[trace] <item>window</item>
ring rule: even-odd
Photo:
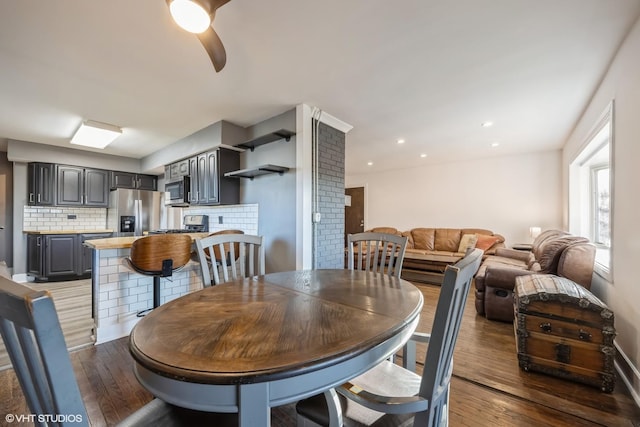
[[[594,221],[594,226],[593,241],[597,244],[609,248],[611,239],[610,234],[610,201],[609,172],[610,169],[608,165],[592,167],[592,187],[594,195],[593,199],[594,205],[593,209]]]
[[[575,234],[587,237],[597,246],[595,272],[612,282],[611,256],[612,244],[612,236],[613,168],[612,160],[613,144],[613,103],[612,101],[586,139],[581,150],[570,165],[569,178],[569,205],[570,211],[569,221],[570,231]]]

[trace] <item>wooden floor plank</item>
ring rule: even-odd
[[[52,295],[68,349],[75,349],[91,345],[95,342],[94,333],[95,324],[91,316],[92,307],[91,296],[91,279],[69,281],[36,283],[30,282],[25,284],[35,290],[48,290]],[[6,369],[11,365],[3,343],[0,340],[0,369]]]
[[[518,367],[512,324],[489,321],[475,314],[472,293],[468,300],[458,343],[454,357],[454,374],[451,385],[449,418],[451,426],[633,426],[640,427],[640,411],[619,380],[613,393],[603,393],[596,388],[537,373],[526,373]],[[92,426],[111,426],[153,398],[137,381],[133,372],[133,361],[128,350],[127,337],[114,341],[71,352],[71,359]],[[13,370],[0,371],[0,421],[6,413],[29,414]],[[425,304],[418,329],[428,333],[439,293],[439,286],[419,284],[425,298]],[[295,412],[292,405],[272,410],[272,426],[285,427],[295,425]],[[419,357],[423,357],[426,347],[422,347]]]

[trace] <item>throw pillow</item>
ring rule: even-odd
[[[460,242],[459,247],[457,252],[462,253],[466,253],[466,251],[470,248],[475,248],[478,239],[477,235],[473,234],[464,234],[461,239]]]
[[[566,237],[562,237],[556,238],[544,243],[544,244],[540,249],[541,252],[538,261],[540,265],[542,273],[556,274],[557,266],[561,255],[565,248],[572,244],[580,242],[588,242],[587,238],[576,236],[568,236]]]
[[[498,241],[498,237],[494,236],[478,234],[476,234],[477,237],[476,248],[482,249],[484,251],[488,250],[490,248]]]

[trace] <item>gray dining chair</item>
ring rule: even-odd
[[[453,368],[453,354],[462,319],[464,309],[473,276],[480,266],[483,250],[474,249],[455,265],[446,268],[434,319],[430,334],[415,333],[403,349],[403,367],[386,360],[368,371],[336,389],[340,399],[330,392],[320,394],[299,402],[296,406],[298,426],[333,425],[358,426],[439,426],[448,424],[449,387]],[[415,373],[415,362],[416,342],[428,343],[422,376]]]
[[[203,283],[205,287],[242,278],[265,274],[265,255],[262,236],[243,234],[219,234],[206,237],[195,241],[201,269]]]
[[[384,233],[368,232],[350,234],[347,236],[348,246],[348,268],[352,270],[362,270],[388,274],[389,276],[400,277],[402,269],[402,265],[407,245],[407,237]]]
[[[61,422],[57,422],[60,417],[47,419],[42,422],[36,422],[36,426],[54,426],[65,427],[89,425],[89,420],[75,376],[52,298],[48,291],[37,291],[4,277],[0,277],[0,332],[31,414],[65,415]],[[124,427],[135,427],[142,426],[165,427],[204,425],[237,425],[237,415],[202,412],[176,407],[158,399],[154,399],[118,424]]]

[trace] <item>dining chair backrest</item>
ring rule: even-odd
[[[407,245],[407,237],[384,233],[368,232],[351,234],[347,235],[348,247],[348,268],[352,270],[363,270],[386,274],[396,277],[400,277],[402,269],[402,265]]]
[[[359,376],[336,388],[300,401],[296,405],[298,425],[320,425],[324,426],[343,425],[374,426],[394,426],[398,425],[420,427],[447,425],[448,418],[449,387],[452,374],[453,355],[471,282],[481,263],[483,251],[479,249],[472,249],[459,262],[446,268],[430,333],[414,332],[403,348],[402,367],[389,360],[385,360]],[[428,343],[421,377],[415,371],[416,343]],[[340,401],[335,393],[339,393],[345,398]]]
[[[219,230],[208,235],[210,236],[228,234],[244,234],[244,231],[240,230],[232,229],[226,229],[224,230]],[[214,247],[214,255],[216,259],[220,259],[221,253],[218,247]],[[237,257],[239,253],[239,243],[234,243],[234,249]],[[224,251],[228,253],[230,252],[229,248],[229,244],[225,244]],[[210,254],[208,248],[205,248],[205,254],[210,258]]]
[[[203,286],[210,286],[242,278],[265,274],[265,255],[262,236],[243,234],[223,234],[219,235],[211,235],[196,241],[196,245],[202,274]]]
[[[35,426],[40,427],[89,427],[90,421],[78,385],[55,307],[49,291],[37,291],[4,277],[0,277],[0,332],[31,414],[54,415],[64,415],[64,417],[35,417]],[[118,427],[142,427],[155,426],[170,427],[200,425],[210,425],[221,426],[238,425],[238,421],[229,415],[198,411],[177,407],[155,398],[119,422]]]
[[[482,259],[483,251],[479,249],[474,249],[455,265],[446,267],[433,323],[425,359],[419,395],[429,400],[429,411],[416,414],[415,426],[429,425],[428,420],[432,417],[440,418],[437,413],[446,409],[448,401],[448,392],[453,366],[453,355],[462,320],[463,313],[473,277],[479,268]]]
[[[88,425],[87,413],[78,387],[57,315],[51,296],[47,291],[37,291],[0,276],[0,331],[12,364],[26,399],[31,414],[66,414],[76,416],[69,421],[80,421],[80,423],[64,423],[60,425]]]

